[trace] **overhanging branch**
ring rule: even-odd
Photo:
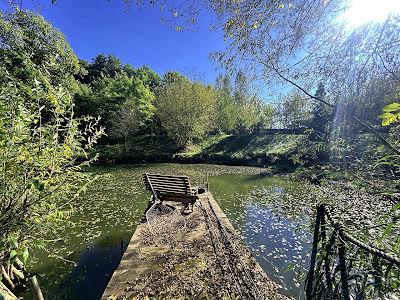
[[[392,145],[374,128],[370,125],[361,120],[355,116],[350,114],[350,118],[363,127],[368,131],[374,135],[382,144],[386,146],[389,150],[398,155],[400,155],[400,150],[397,149]],[[309,97],[322,103],[332,108],[336,107],[332,104],[319,97],[317,97],[311,94],[306,90],[302,87],[290,79],[286,77],[276,68],[272,65],[268,65],[264,63],[264,66],[268,68],[273,70],[280,78],[287,82],[291,84],[301,91]]]

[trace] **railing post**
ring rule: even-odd
[[[346,264],[345,258],[346,254],[345,245],[342,239],[343,239],[339,230],[339,239],[341,239],[341,241],[339,241],[339,261],[341,280],[341,288],[342,292],[343,300],[350,300],[350,296],[348,282],[348,278]]]
[[[310,300],[313,299],[313,291],[314,277],[316,258],[318,250],[319,230],[321,221],[321,217],[324,209],[322,204],[317,207],[317,212],[315,222],[314,232],[313,239],[313,246],[310,261],[310,266],[309,271],[307,276],[306,293],[306,299]]]
[[[41,290],[37,279],[36,276],[32,276],[30,280],[34,297],[37,300],[44,300],[44,298]]]
[[[327,240],[327,233],[325,217],[325,209],[323,209],[321,215],[321,221],[320,219],[321,225],[320,224],[321,230],[321,238],[324,251],[324,268],[326,280],[327,288],[327,295],[326,299],[332,299],[333,293],[333,287],[330,268],[330,262],[329,257],[331,250],[331,246],[333,243],[335,237],[335,230],[332,234],[332,235],[331,239]]]

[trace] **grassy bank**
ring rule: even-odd
[[[285,173],[290,172],[292,178],[307,180],[317,184],[323,181],[330,181],[339,182],[369,192],[373,190],[378,194],[398,194],[399,181],[398,176],[393,175],[385,166],[371,167],[378,161],[380,153],[376,151],[378,144],[372,135],[363,133],[354,137],[346,152],[337,153],[333,143],[324,155],[320,155],[317,159],[313,158],[308,135],[299,133],[286,133],[276,132],[267,134],[259,134],[237,135],[221,134],[211,135],[201,140],[195,141],[189,146],[184,149],[180,149],[166,136],[153,136],[147,135],[137,136],[125,145],[102,145],[97,148],[100,164],[121,164],[173,162],[178,163],[197,163],[246,166],[269,167],[273,173]],[[310,159],[302,165],[294,163],[295,158],[300,153]],[[329,158],[330,154],[337,154],[336,159]]]
[[[132,140],[127,145],[103,145],[98,148],[101,163],[132,163],[155,162],[207,163],[214,163],[236,165],[269,166],[279,166],[283,168],[293,168],[293,163],[291,157],[306,137],[302,134],[286,134],[276,133],[274,134],[256,134],[240,135],[218,134],[209,136],[199,141],[195,141],[189,146],[184,149],[179,149],[167,136],[139,136]]]

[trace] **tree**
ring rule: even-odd
[[[62,228],[68,224],[64,217],[68,213],[75,209],[74,202],[79,193],[90,180],[90,175],[80,171],[82,167],[88,165],[95,157],[90,158],[90,151],[103,131],[97,127],[98,120],[90,118],[75,119],[73,109],[72,98],[66,90],[59,86],[53,87],[47,82],[43,84],[36,79],[32,95],[38,102],[28,102],[21,91],[22,84],[15,80],[11,80],[7,84],[0,85],[0,237],[0,266],[14,261],[18,257],[24,262],[28,257],[29,251],[36,247],[44,247],[44,240],[57,229]],[[43,107],[40,103],[44,99],[50,99],[51,104],[48,106],[46,120],[42,119]]]
[[[166,73],[165,73],[161,81],[161,85],[164,86],[171,84],[177,81],[184,80],[185,78],[184,76],[175,71],[171,71]]]
[[[93,59],[92,64],[82,60],[80,61],[80,65],[83,70],[86,70],[82,74],[76,77],[83,83],[86,84],[90,84],[94,82],[99,80],[104,77],[109,77],[113,78],[123,71],[123,68],[119,59],[115,56],[111,54],[106,55],[100,54]]]
[[[396,82],[387,77],[382,78],[376,77],[366,82],[361,91],[359,96],[357,97],[350,103],[355,115],[360,119],[366,122],[368,122],[374,125],[379,125],[380,121],[377,116],[381,113],[385,106],[392,102],[397,95],[398,91],[398,86],[400,82]]]
[[[157,73],[147,66],[143,66],[139,68],[136,71],[134,76],[139,78],[145,85],[149,87],[152,92],[154,93],[159,86],[161,82],[160,83],[161,80]]]
[[[400,146],[400,138],[399,140],[400,132],[400,108],[399,93],[397,97],[397,102],[390,103],[383,108],[383,113],[379,116],[382,120],[382,125],[387,126],[391,125],[393,126],[391,130],[391,135],[393,142],[396,146]],[[383,165],[387,165],[392,167],[399,172],[400,168],[400,155],[394,154],[390,155],[385,155],[379,160],[378,164]]]
[[[249,98],[249,84],[248,79],[244,72],[241,70],[236,73],[235,79],[234,90],[234,98],[236,103],[240,105],[240,104],[244,104]]]
[[[266,106],[254,93],[252,96],[248,78],[243,72],[239,71],[235,77],[235,81],[233,87],[231,84],[229,75],[219,75],[216,81],[215,87],[216,91],[216,108],[215,112],[216,126],[219,131],[227,132],[246,133],[251,133],[256,131],[260,131],[268,127],[272,126],[274,115],[274,111],[271,106]]]
[[[139,78],[129,77],[125,74],[121,73],[112,78],[110,77],[105,77],[93,83],[91,87],[84,87],[79,95],[76,96],[76,104],[79,115],[86,114],[101,117],[101,123],[108,129],[112,128],[112,125],[115,113],[119,111],[120,108],[124,103],[129,102],[137,107],[138,111],[143,120],[151,119],[154,113],[154,107],[152,103],[154,96],[149,87],[145,86]]]
[[[168,77],[162,80],[167,83],[163,84],[158,93],[156,100],[157,115],[170,138],[174,140],[179,147],[184,147],[190,144],[194,139],[203,137],[206,131],[210,129],[212,122],[215,104],[215,94],[214,89],[197,82],[192,82],[180,76],[174,76],[174,80],[170,80],[171,76],[167,75]]]
[[[125,74],[129,77],[134,77],[136,74],[136,69],[129,64],[125,64],[122,69]]]
[[[284,99],[281,106],[281,116],[283,123],[283,125],[287,128],[297,129],[306,127],[308,123],[311,116],[311,111],[309,107],[309,103],[306,98],[302,97],[300,94],[296,93],[289,96]]]
[[[216,95],[215,122],[216,127],[219,131],[229,133],[234,131],[236,127],[238,114],[238,108],[234,100],[232,87],[230,81],[230,77],[227,75],[218,75],[215,86]]]
[[[135,88],[135,92],[130,95],[125,102],[121,105],[112,118],[111,123],[111,136],[118,138],[123,138],[125,147],[127,151],[127,141],[129,136],[142,132],[142,133],[149,127],[155,112],[155,108],[153,104],[154,96],[149,87],[145,86],[141,80],[137,78],[134,78],[132,83]]]
[[[260,115],[257,126],[257,131],[261,132],[266,129],[271,129],[275,125],[276,109],[274,105],[270,104],[260,104],[259,113]]]
[[[310,122],[310,127],[312,128],[321,134],[325,134],[330,117],[331,113],[331,109],[322,103],[321,102],[317,102],[313,104],[312,109],[312,116]],[[315,97],[317,97],[321,99],[326,99],[326,94],[324,85],[321,81],[318,85],[315,95]]]
[[[131,101],[128,101],[121,105],[119,109],[115,114],[112,120],[112,124],[111,131],[110,135],[118,139],[123,138],[126,153],[128,150],[127,143],[130,136],[135,134],[139,132],[143,124],[139,115],[138,116],[138,111]]]
[[[239,134],[250,133],[255,131],[260,121],[262,113],[262,105],[260,101],[257,97],[251,97],[253,98],[243,100],[243,98],[240,103],[237,103],[237,115],[236,130]]]
[[[122,68],[120,60],[115,56],[110,54],[106,56],[102,54],[100,54],[95,57],[93,61],[89,66],[88,74],[92,81],[96,81],[102,77],[114,77],[121,72]]]
[[[0,189],[0,268],[14,262],[17,257],[24,262],[28,259],[29,253],[34,247],[45,247],[44,238],[58,228],[62,228],[68,224],[63,215],[74,209],[74,199],[91,179],[88,173],[81,172],[81,168],[88,165],[94,158],[89,153],[103,131],[98,125],[98,120],[90,117],[75,118],[71,93],[75,93],[77,86],[74,77],[79,71],[78,60],[63,36],[41,17],[30,12],[17,10],[12,13],[0,13]],[[4,272],[0,277],[0,281],[4,279]]]
[[[77,87],[74,77],[80,69],[78,60],[62,33],[54,28],[40,16],[30,12],[16,9],[14,12],[6,13],[0,12],[0,64],[7,72],[7,76],[0,77],[0,83],[3,84],[10,79],[19,81],[24,86],[21,86],[21,91],[25,91],[26,100],[30,100],[31,96],[31,87],[35,85],[35,81],[38,80],[44,85],[48,86],[55,85],[61,85],[69,91],[74,92]],[[46,70],[46,72],[40,72],[39,70]]]
[[[389,104],[383,108],[384,113],[379,116],[382,120],[382,124],[383,126],[387,126],[392,124],[400,122],[400,103],[398,103],[394,102]]]

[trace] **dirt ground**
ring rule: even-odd
[[[239,299],[288,299],[278,293],[279,285],[269,280],[252,255],[217,204],[211,194],[207,194],[194,205],[192,213],[167,215],[138,226],[125,253],[106,290],[103,295],[102,299]]]

